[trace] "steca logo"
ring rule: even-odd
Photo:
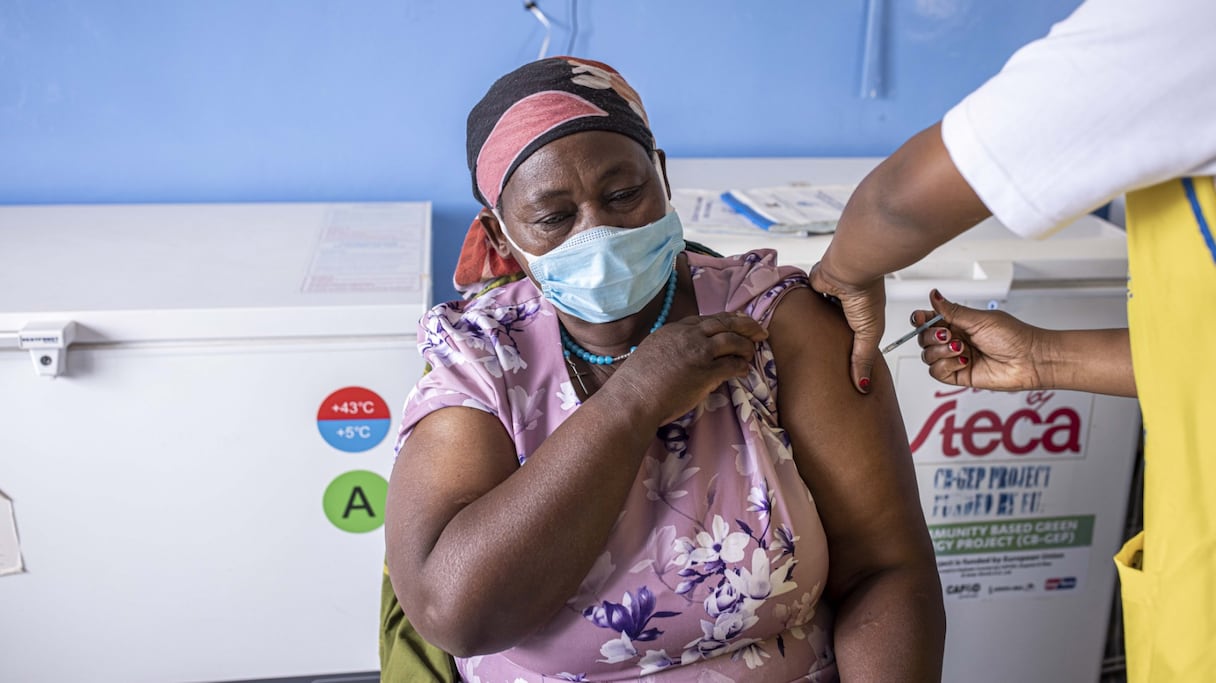
[[[942,403],[929,415],[909,445],[913,454],[928,446],[938,448],[937,452],[948,459],[965,455],[983,457],[996,453],[1023,456],[1034,453],[1081,455],[1082,451],[1082,417],[1074,407],[1066,405],[1050,409],[1045,405],[1054,397],[1054,392],[1033,392],[1026,396],[1025,403],[1012,408],[993,402],[968,412],[961,411],[957,395]]]

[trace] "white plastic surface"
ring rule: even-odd
[[[430,205],[421,203],[322,204],[318,203],[248,204],[17,206],[0,207],[0,332],[12,331],[41,320],[72,320],[78,324],[77,343],[94,343],[411,334],[430,294]],[[328,276],[334,284],[327,288],[314,275]],[[362,282],[357,268],[367,268]]]
[[[412,337],[391,341],[335,340],[325,343],[253,342],[129,348],[84,346],[71,350],[71,372],[52,381],[34,375],[26,353],[0,353],[0,410],[5,417],[0,436],[0,487],[16,505],[26,574],[0,577],[0,682],[188,683],[377,671],[378,608],[384,547],[383,529],[353,534],[335,528],[323,514],[322,497],[329,483],[346,471],[365,470],[389,477],[395,428],[372,450],[352,454],[331,447],[318,432],[317,411],[328,394],[346,386],[363,386],[383,397],[395,418],[422,369]]]
[[[1013,286],[1038,287],[1096,288],[1107,292],[1124,287],[1127,275],[1125,234],[1115,226],[1088,214],[1044,240],[1022,239],[991,218],[938,249],[921,262],[888,278],[887,289],[889,301],[926,302],[929,290],[936,287],[949,297],[962,300],[1004,300]],[[829,185],[858,183],[880,160],[876,158],[791,158],[783,159],[668,159],[668,175],[673,188],[720,190],[778,185],[794,182]],[[686,230],[686,237],[703,243],[723,253],[736,253],[764,246],[778,250],[780,262],[807,269],[820,260],[832,236],[772,235],[759,231],[753,236]]]
[[[319,204],[0,207],[0,449],[0,487],[18,509],[25,573],[0,578],[0,682],[179,683],[366,672],[378,669],[377,628],[384,530],[343,532],[324,515],[322,497],[334,478],[356,469],[389,476],[397,415],[422,369],[415,336],[419,317],[430,303],[429,204]],[[389,413],[386,436],[368,450],[340,450],[319,428],[327,397],[345,387],[362,387],[382,397]],[[68,372],[51,382],[36,376],[16,333],[64,320],[77,322],[76,342],[67,351]],[[366,419],[347,439],[368,433]]]

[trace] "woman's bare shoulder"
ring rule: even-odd
[[[809,357],[822,359],[826,357],[836,358],[843,355],[846,361],[852,342],[852,334],[841,309],[826,298],[807,287],[798,287],[791,290],[778,302],[769,325],[769,340],[779,361],[783,354],[804,359]]]

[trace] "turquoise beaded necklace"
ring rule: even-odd
[[[617,356],[610,356],[593,354],[582,347],[570,337],[564,328],[559,325],[559,329],[564,355],[568,362],[571,355],[575,356],[593,365],[611,365],[627,358],[636,350],[637,346],[632,346],[628,352]],[[677,271],[674,267],[666,287],[662,308],[656,321],[651,327],[648,334],[653,333],[666,323],[673,302],[677,284]]]

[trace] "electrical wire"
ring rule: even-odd
[[[862,51],[862,69],[859,95],[863,99],[875,99],[883,96],[885,85],[884,60],[884,37],[886,21],[886,0],[866,0],[865,9],[865,30]]]
[[[537,59],[543,59],[547,54],[549,48],[552,31],[551,23],[549,19],[534,0],[526,0],[524,3],[524,9],[530,12],[542,25],[545,29],[546,33],[540,50]]]
[[[579,29],[578,24],[578,0],[570,0],[569,8],[570,24],[570,36],[565,54],[573,57],[575,44]]]

